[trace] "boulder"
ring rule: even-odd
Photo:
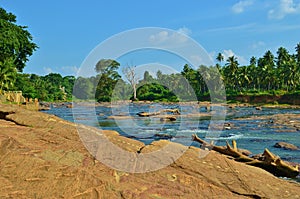
[[[67,103],[66,108],[73,108],[73,104],[68,104]]]
[[[254,109],[259,110],[260,110],[261,112],[262,108],[263,107],[257,107]]]
[[[114,131],[103,130],[82,125],[77,125],[45,113],[23,110],[19,106],[5,105],[0,105],[0,165],[1,169],[0,176],[0,198],[50,198],[99,198],[223,198],[299,198],[300,185],[274,176],[259,168],[246,165],[232,160],[225,156],[213,151],[206,151],[192,146],[188,147],[163,139],[147,145],[137,140],[126,138]],[[130,172],[115,169],[102,162],[103,158],[112,165],[128,165]],[[115,146],[117,150],[108,150],[108,146]],[[155,171],[156,165],[166,165]],[[141,169],[152,172],[140,172]],[[81,133],[79,138],[78,127]],[[81,142],[85,139],[85,145]]]
[[[173,136],[169,134],[158,134],[158,133],[154,135],[156,137],[162,139],[170,139],[174,137],[175,136]]]
[[[140,112],[136,114],[140,117],[148,117],[158,115],[160,115],[160,112]]]
[[[279,142],[275,144],[274,147],[277,148],[282,148],[288,150],[298,150],[300,149],[296,146],[290,143],[284,142]]]
[[[160,121],[176,121],[176,117],[171,115],[165,115],[167,116],[160,117]]]

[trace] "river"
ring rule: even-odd
[[[280,114],[300,114],[300,109],[290,108],[263,108],[263,110],[257,110],[253,107],[236,107],[233,109],[226,107],[219,110],[213,109],[215,114],[220,114],[220,116],[214,118],[206,114],[210,112],[204,107],[189,105],[150,103],[145,104],[135,103],[108,106],[100,105],[95,106],[77,105],[72,108],[66,108],[66,106],[52,106],[51,109],[43,112],[55,115],[66,120],[96,127],[102,129],[115,130],[127,137],[139,140],[147,144],[160,139],[166,139],[189,146],[194,146],[199,147],[199,144],[191,141],[191,135],[196,133],[201,138],[213,140],[216,145],[225,145],[227,141],[236,140],[239,148],[250,150],[254,154],[262,153],[266,147],[275,154],[280,156],[284,160],[300,163],[300,150],[292,151],[273,147],[275,143],[283,141],[290,143],[300,147],[300,132],[288,126],[283,125],[279,126],[268,118],[261,117],[249,118],[254,116],[270,116]],[[162,121],[158,118],[149,117],[143,118],[136,115],[139,112],[154,112],[165,108],[176,108],[180,110],[181,115],[177,116],[177,120],[170,122]],[[212,121],[212,118],[213,122],[230,123],[231,127],[230,129],[214,132],[207,130]],[[109,119],[111,115],[124,116],[131,116],[120,119]],[[199,113],[204,115],[195,117],[187,116],[191,113]],[[222,117],[225,110],[226,112],[225,121],[222,121]],[[245,120],[241,118],[248,118]]]

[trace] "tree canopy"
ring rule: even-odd
[[[160,71],[157,71],[156,77],[152,77],[148,71],[145,71],[143,79],[139,79],[133,67],[123,68],[123,75],[127,78],[128,82],[122,80],[122,76],[118,72],[120,63],[112,59],[102,59],[97,62],[94,68],[98,74],[93,77],[79,77],[69,76],[63,77],[59,74],[52,73],[45,76],[40,76],[33,74],[23,74],[22,72],[29,58],[38,47],[33,41],[33,37],[28,31],[26,26],[21,26],[17,24],[16,16],[0,7],[0,93],[4,90],[21,90],[24,96],[30,98],[38,98],[43,101],[70,100],[74,97],[85,100],[94,99],[100,102],[105,101],[133,99],[148,100],[173,101],[209,100],[210,93],[218,94],[223,88],[221,82],[224,82],[227,95],[232,96],[241,94],[244,95],[256,93],[297,92],[300,90],[300,42],[295,47],[295,53],[290,53],[286,48],[282,47],[278,48],[277,52],[273,54],[270,50],[266,51],[261,57],[251,57],[249,65],[240,65],[237,56],[224,57],[223,53],[218,53],[216,57],[217,64],[213,66],[204,66],[204,65],[192,67],[185,63],[181,72],[172,74],[164,74]]]
[[[28,61],[28,57],[32,55],[35,50],[37,49],[37,45],[33,41],[32,35],[26,30],[28,28],[25,26],[21,26],[16,24],[16,17],[14,14],[6,12],[7,11],[0,7],[0,53],[1,51],[0,58],[0,78],[0,93],[3,89],[7,89],[12,86],[16,78],[17,71],[22,72],[26,62]]]

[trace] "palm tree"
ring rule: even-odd
[[[278,83],[280,86],[282,88],[288,84],[287,81],[287,80],[290,79],[285,76],[289,76],[290,71],[290,67],[289,65],[291,62],[291,56],[290,56],[288,51],[286,48],[280,47],[277,52],[277,63],[276,61],[277,69],[277,79]]]
[[[224,57],[222,53],[218,53],[217,58],[216,56],[216,60],[220,63],[216,65],[218,69],[219,70],[220,70],[222,61],[224,61]]]
[[[237,73],[239,64],[236,57],[234,55],[229,57],[228,56],[227,62],[225,66],[224,72],[227,77],[226,79],[225,77],[226,82],[226,86],[231,86],[231,88],[235,90],[238,80],[238,78]]]
[[[219,60],[220,64],[224,59],[224,57],[222,53],[218,53],[217,57],[216,58],[218,62]]]
[[[295,48],[296,52],[295,59],[296,57],[296,62],[297,66],[295,67],[297,67],[296,74],[297,77],[300,77],[300,44],[299,42]],[[298,86],[300,82],[299,78],[297,82],[298,84]]]
[[[278,68],[283,67],[287,64],[288,61],[290,61],[290,57],[291,57],[289,54],[288,50],[286,48],[280,47],[277,52],[277,61],[276,63]]]
[[[257,62],[257,61],[256,57],[252,56],[250,59],[250,65],[256,66]]]
[[[249,72],[249,68],[247,66],[243,66],[239,68],[238,73],[238,83],[241,88],[248,89],[249,83],[250,85],[250,80],[249,76],[250,76]]]
[[[264,54],[263,58],[259,58],[257,64],[258,64],[259,72],[260,77],[262,81],[259,82],[263,85],[259,85],[259,86],[266,90],[270,90],[276,82],[275,73],[275,68],[274,56],[270,50],[269,50]],[[277,85],[276,83],[275,85]]]
[[[299,42],[295,48],[296,50],[296,60],[299,66],[300,66],[300,44]]]

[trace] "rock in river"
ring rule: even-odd
[[[277,148],[282,148],[288,150],[298,150],[300,149],[296,146],[292,144],[284,142],[279,142],[275,144],[274,147]]]

